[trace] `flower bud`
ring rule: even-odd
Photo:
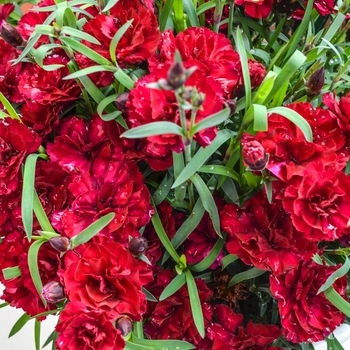
[[[122,111],[122,112],[126,110],[126,104],[128,100],[129,93],[127,92],[125,92],[121,94],[116,98],[115,103],[118,110]]]
[[[242,154],[244,162],[247,164],[252,171],[259,171],[263,170],[266,166],[268,161],[268,156],[263,146],[257,141],[253,139],[253,140],[247,139],[249,140],[243,140],[242,143]]]
[[[121,316],[116,322],[116,328],[121,331],[122,335],[125,336],[129,334],[132,330],[132,323],[131,319],[127,316]]]
[[[51,246],[56,250],[63,253],[71,249],[71,244],[70,240],[66,237],[53,237],[48,240]]]
[[[325,72],[324,67],[321,67],[321,68],[317,70],[312,74],[307,82],[306,81],[307,95],[309,97],[314,97],[318,95],[321,91],[324,85],[325,76]]]
[[[193,105],[196,109],[197,108],[201,107],[204,102],[205,98],[205,94],[203,93],[197,93],[193,101]]]
[[[227,106],[230,108],[230,116],[231,116],[235,113],[236,109],[236,101],[234,99],[230,99],[226,101]]]
[[[181,87],[186,81],[187,79],[186,70],[183,66],[182,63],[176,62],[174,62],[174,63],[170,68],[168,72],[168,83],[173,89],[177,89]]]
[[[7,23],[3,23],[1,28],[1,32],[0,34],[4,41],[16,48],[23,45],[24,41],[21,35],[17,30],[17,29]]]
[[[148,247],[148,243],[146,239],[144,237],[140,236],[141,237],[137,237],[130,240],[129,245],[129,250],[133,255],[138,256],[142,255],[143,254],[147,251]]]
[[[65,294],[64,289],[61,283],[55,281],[51,281],[44,286],[42,290],[42,296],[47,302],[52,303],[56,303],[65,299],[66,298]]]

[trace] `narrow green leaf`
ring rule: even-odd
[[[110,62],[105,58],[93,50],[77,41],[69,37],[60,37],[60,41],[67,45],[77,52],[81,53],[91,59],[95,62],[101,65],[111,65],[111,62]]]
[[[146,295],[146,299],[149,301],[155,302],[159,302],[158,301],[154,296],[153,294],[148,291],[148,290],[143,287],[142,288],[142,292]]]
[[[195,272],[202,272],[209,268],[215,261],[219,255],[222,250],[223,249],[226,237],[226,233],[223,234],[223,239],[219,238],[207,256],[200,262],[194,265],[190,266],[190,269]]]
[[[200,27],[200,26],[197,13],[193,3],[191,0],[183,0],[183,4],[184,10],[187,14],[191,27]]]
[[[230,288],[240,282],[246,280],[252,279],[258,277],[267,272],[266,270],[263,270],[255,268],[251,268],[251,269],[245,271],[237,274],[232,278],[228,284],[227,288]]]
[[[15,110],[12,106],[11,104],[1,92],[0,93],[0,101],[4,106],[8,113],[11,117],[12,119],[16,119],[22,122],[20,118]]]
[[[235,261],[239,259],[238,256],[232,254],[228,254],[230,255],[227,255],[223,258],[221,262],[222,266],[222,270],[226,268],[229,265]]]
[[[43,348],[45,347],[52,342],[54,338],[54,334],[57,332],[54,331],[52,332],[51,333],[44,343],[42,347]]]
[[[196,13],[197,11],[197,16],[201,15],[201,14],[210,9],[216,7],[216,1],[210,1],[206,2],[202,4],[197,8]]]
[[[135,344],[128,341],[126,341],[126,346],[125,344],[124,350],[154,350],[153,348],[149,347],[139,344]]]
[[[19,267],[17,266],[13,267],[4,268],[2,271],[3,275],[5,280],[7,280],[15,278],[21,276],[21,271]]]
[[[40,241],[36,241],[33,243],[31,245],[28,252],[28,265],[31,277],[37,291],[40,297],[41,297],[42,287],[43,287],[38,267],[38,254],[40,247],[47,241],[41,240]],[[41,298],[42,302],[46,308],[46,302],[45,300]]]
[[[276,79],[277,75],[274,71],[269,71],[265,77],[263,81],[259,87],[255,95],[254,94],[253,103],[256,104],[264,104],[267,97],[270,93],[273,87],[275,79]]]
[[[220,146],[230,138],[237,134],[228,129],[224,129],[219,131],[216,137],[210,145],[204,148],[200,148],[175,181],[172,188],[175,188],[183,183],[189,179],[210,157]]]
[[[172,15],[169,14],[171,14],[174,1],[175,0],[166,0],[165,3],[164,7],[160,10],[159,21],[160,31],[162,32],[166,29],[167,25],[168,18]]]
[[[251,84],[249,71],[248,60],[245,46],[243,40],[240,27],[237,27],[236,30],[234,37],[235,42],[237,51],[240,57],[240,63],[241,61],[243,79],[244,83],[246,102],[246,107],[245,109],[247,110],[251,104]]]
[[[26,45],[24,49],[19,56],[13,63],[13,65],[15,65],[22,61],[33,48],[41,36],[41,34],[36,34],[32,36],[31,36]]]
[[[131,90],[134,86],[134,81],[125,73],[123,69],[119,68],[114,74],[114,77],[124,86],[128,89]]]
[[[333,333],[331,333],[327,338],[326,336],[327,350],[344,350],[344,348],[343,347],[335,337]]]
[[[122,112],[120,111],[115,111],[111,113],[105,114],[104,113],[106,109],[107,111],[107,106],[114,103],[118,95],[119,94],[114,94],[105,98],[99,103],[97,107],[97,111],[102,120],[109,121],[115,119],[116,119],[118,123],[126,129],[128,129],[128,127],[125,121],[122,116]]]
[[[109,50],[111,59],[114,64],[117,64],[116,54],[116,50],[119,42],[120,40],[129,28],[131,25],[133,21],[133,19],[132,19],[128,21],[120,27],[113,37],[111,41]]]
[[[41,45],[37,50],[36,48],[35,53],[34,55],[36,63],[42,68],[47,71],[57,70],[58,69],[64,67],[64,65],[58,64],[48,65],[44,65],[43,62],[44,58],[48,55],[49,51],[50,51],[56,48],[62,48],[62,45],[56,44],[47,44],[45,45]]]
[[[169,192],[171,188],[171,186],[173,182],[173,177],[169,175],[171,174],[166,174],[164,178],[155,192],[154,191],[153,198],[154,202],[156,206],[160,204],[165,199]]]
[[[335,34],[337,34],[339,29],[343,23],[345,18],[345,15],[339,12],[338,12],[336,16],[332,21],[330,26],[328,28],[326,34],[322,39],[326,39],[325,40],[330,42],[333,38]],[[319,48],[317,53],[319,53],[323,50]]]
[[[161,221],[155,205],[154,204],[152,198],[151,199],[154,209],[154,215],[153,215],[151,220],[154,228],[160,240],[164,247],[176,263],[179,263],[179,256],[171,243],[167,234],[165,231]]]
[[[119,0],[108,0],[107,5],[103,8],[102,12],[106,12],[110,10]]]
[[[166,299],[172,295],[180,289],[186,282],[186,277],[184,273],[181,274],[176,276],[166,287],[161,294],[159,298],[160,301],[162,301]]]
[[[198,174],[193,174],[191,178],[191,180],[196,188],[198,192],[202,202],[205,209],[209,214],[210,217],[213,224],[213,227],[219,237],[223,238],[222,237],[220,230],[220,219],[217,207],[214,200],[212,195],[209,189],[205,183],[202,179]]]
[[[45,25],[37,24],[35,27],[35,33],[36,33],[53,37],[57,36],[56,35],[55,28],[49,25]]]
[[[39,156],[39,154],[30,154],[27,158],[25,163],[23,175],[23,185],[22,194],[21,211],[23,224],[26,235],[30,242],[32,236],[33,222],[34,193],[35,189],[34,185],[35,179],[35,172],[37,159]]]
[[[318,294],[324,291],[334,284],[333,283],[337,280],[337,279],[342,277],[347,274],[350,268],[350,263],[349,258],[346,257],[345,260],[344,264],[338,269],[331,274],[327,279],[325,283],[320,287],[317,293]]]
[[[40,350],[40,342],[41,326],[41,322],[40,322],[36,319],[35,318],[34,325],[34,336],[35,346],[35,350]]]
[[[234,203],[237,203],[239,199],[239,196],[235,185],[232,179],[230,178],[226,178],[222,184],[221,187],[226,196]]]
[[[240,183],[240,175],[232,169],[228,167],[221,165],[203,165],[205,166],[201,166],[198,170],[198,172],[220,175],[227,177],[229,177]]]
[[[5,307],[9,305],[10,304],[6,302],[1,304],[0,305],[0,309]]]
[[[133,342],[138,345],[141,345],[146,346],[154,350],[177,350],[175,349],[188,350],[195,349],[195,346],[185,341],[177,340],[157,340],[141,339],[135,336],[133,338]]]
[[[285,14],[280,21],[278,23],[275,30],[272,34],[269,39],[266,47],[264,48],[266,52],[270,52],[269,51],[273,46],[282,30],[287,17]]]
[[[65,12],[63,21],[65,25],[69,28],[74,29],[72,30],[76,29],[77,25],[77,21],[74,14],[73,10],[74,8],[72,9],[68,7]],[[94,39],[97,41],[95,38]]]
[[[161,122],[155,122],[142,125],[128,130],[123,133],[120,137],[131,138],[141,138],[159,135],[169,134],[173,134],[183,136],[183,132],[181,127],[177,124],[170,122],[165,121]]]
[[[181,32],[185,30],[184,15],[183,1],[181,0],[174,0],[173,2],[174,18],[174,22],[177,32]]]
[[[267,123],[268,118],[267,114],[267,110],[265,106],[261,105],[254,104],[254,125],[253,127],[254,131],[267,131],[268,129],[268,121]]]
[[[101,44],[95,37],[90,35],[90,34],[84,32],[77,29],[65,26],[63,26],[61,30],[61,34],[63,34],[75,37],[98,45],[102,45]]]
[[[94,73],[99,72],[106,71],[115,72],[113,71],[116,69],[111,66],[103,66],[99,65],[97,66],[90,66],[90,67],[79,70],[64,77],[63,76],[63,80],[75,79],[84,76]]]
[[[230,108],[226,108],[222,110],[203,119],[200,122],[196,123],[191,131],[190,129],[191,135],[193,135],[203,130],[211,127],[216,126],[222,123],[228,118],[230,114]]]
[[[11,337],[20,331],[26,323],[30,320],[31,320],[31,317],[25,313],[16,321],[16,322],[13,326],[10,332],[8,337],[10,338]]]
[[[34,212],[36,216],[43,231],[45,231],[55,233],[55,231],[51,225],[51,224],[44,210],[36,191],[34,189],[34,201],[33,206]]]
[[[273,107],[275,108],[271,108],[266,112],[271,113],[275,113],[283,116],[288,119],[292,122],[297,126],[298,126],[303,133],[307,141],[312,142],[313,137],[311,128],[308,122],[298,113],[291,109],[284,107]]]
[[[184,157],[183,153],[180,153],[172,152],[173,160],[174,178],[177,179],[179,175],[183,170],[185,165],[184,161]],[[175,188],[175,197],[176,201],[183,201],[186,195],[187,182],[185,182]]]
[[[197,288],[195,281],[190,271],[189,270],[185,270],[187,286],[189,295],[192,315],[197,329],[201,337],[204,338],[205,334],[204,325],[204,319],[202,310]]]
[[[114,219],[115,215],[116,214],[112,212],[105,215],[97,220],[91,224],[85,229],[77,235],[71,239],[71,243],[73,248],[77,247],[78,246],[87,242],[97,234],[104,228]]]
[[[200,198],[199,198],[196,203],[194,207],[192,212],[182,225],[179,228],[171,241],[171,243],[176,250],[195,229],[198,225],[202,219],[205,212],[204,207]],[[162,266],[170,256],[165,252],[162,262]]]

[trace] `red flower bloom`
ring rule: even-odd
[[[238,5],[244,6],[244,11],[250,16],[254,18],[267,18],[271,12],[273,4],[273,0],[235,0],[235,4]]]
[[[67,304],[60,315],[60,322],[56,325],[56,330],[59,334],[55,344],[58,350],[79,350],[83,349],[96,350],[122,350],[125,346],[125,342],[120,330],[116,329],[109,318],[107,313],[99,309],[89,310],[82,302],[76,301]]]
[[[70,71],[65,67],[51,71],[46,71],[36,64],[34,64],[23,73],[22,72],[19,82],[19,91],[23,96],[32,101],[42,104],[52,104],[65,102],[77,99],[81,94],[81,90],[74,79],[68,80],[63,80],[62,78],[68,75]],[[46,57],[43,63],[47,65],[54,64],[60,64],[65,65],[70,60],[61,52]]]
[[[70,301],[82,301],[87,307],[100,309],[106,311],[111,319],[116,320],[119,316],[127,315],[134,320],[140,320],[142,315],[146,309],[146,303],[145,296],[141,290],[142,286],[149,282],[152,278],[151,270],[147,270],[147,264],[132,256],[130,252],[125,249],[118,243],[108,240],[100,239],[100,243],[87,243],[76,248],[82,258],[78,258],[73,252],[67,252],[65,256],[66,269],[58,272]]]
[[[337,239],[346,233],[348,222],[350,215],[350,207],[348,204],[350,200],[350,178],[342,172],[331,168],[326,169],[322,163],[312,163],[304,171],[303,176],[298,176],[294,177],[285,191],[284,195],[283,204],[286,211],[290,213],[293,224],[307,239],[313,242],[319,242],[323,240],[330,241]]]
[[[3,23],[6,22],[6,21],[8,17],[15,8],[13,4],[12,3],[8,3],[10,4],[0,5],[0,28]]]
[[[20,168],[26,156],[27,155],[36,151],[40,145],[41,139],[36,133],[32,132],[29,128],[22,124],[17,120],[10,118],[0,119],[0,157],[1,161],[0,168],[0,195],[8,194],[15,190],[18,186],[18,182],[20,177]]]
[[[154,13],[150,11],[138,0],[120,0],[110,10],[110,15],[99,14],[93,19],[88,21],[83,28],[85,32],[95,37],[102,45],[97,45],[85,42],[86,45],[92,48],[97,52],[110,60],[109,49],[112,38],[118,32],[119,28],[129,20],[133,19],[133,23],[122,37],[118,44],[116,51],[116,57],[119,63],[133,63],[140,62],[150,57],[155,51],[157,47],[159,39],[159,31],[157,19]]]
[[[329,276],[340,267],[338,266],[327,266],[319,265],[311,260],[300,262],[299,267],[288,271],[283,274],[270,276],[270,284],[271,292],[278,301],[278,305],[284,334],[286,339],[295,343],[304,342],[313,342],[322,340],[327,336],[340,324],[344,321],[345,315],[329,302],[326,298],[323,293],[317,294],[318,290],[326,281]],[[347,276],[336,279],[333,285],[336,291],[346,300],[346,296]]]
[[[229,236],[226,245],[227,250],[232,254],[236,254],[245,264],[254,266],[261,269],[266,269],[275,273],[280,273],[297,266],[301,259],[310,258],[316,252],[317,248],[316,244],[310,243],[308,237],[304,238],[304,234],[295,230],[288,214],[283,210],[281,201],[276,199],[272,204],[268,203],[266,197],[260,194],[245,203],[244,207],[240,208],[233,204],[227,204],[221,212],[221,222],[222,228],[228,232]]]

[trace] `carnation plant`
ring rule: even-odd
[[[313,349],[312,343],[326,339],[329,349],[344,349],[332,332],[349,317],[348,286],[350,243],[350,90],[349,1],[223,0],[208,1],[186,0],[46,0],[34,1],[30,13],[21,14],[22,1],[0,5],[0,231],[0,280],[4,287],[1,308],[9,305],[25,312],[13,327],[9,336],[15,336],[28,321],[34,320],[35,349],[46,347],[59,350],[182,349],[220,350],[235,349]],[[58,316],[58,324],[44,344],[40,340],[40,325],[49,314]]]

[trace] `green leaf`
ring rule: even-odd
[[[328,27],[326,35],[322,38],[320,39],[325,39],[325,40],[330,42],[333,38],[335,34],[337,34],[339,29],[342,25],[346,16],[343,14],[339,12],[338,12],[336,16],[332,21],[331,25]],[[318,52],[319,54],[322,50],[323,49],[318,49]]]
[[[254,125],[253,127],[254,131],[267,131],[268,129],[268,124],[267,120],[268,118],[267,114],[267,110],[265,106],[261,105],[254,104]]]
[[[229,265],[235,261],[239,259],[237,255],[230,254],[228,255],[227,255],[223,258],[221,262],[222,266],[222,270],[226,268]]]
[[[73,11],[74,7],[72,9],[68,7],[65,12],[63,21],[67,28],[70,28],[74,30],[77,26],[77,21],[76,19]],[[95,38],[94,39],[97,41]]]
[[[209,146],[204,148],[200,148],[175,181],[172,188],[175,188],[182,184],[190,178],[210,157],[220,146],[230,138],[237,134],[228,129],[224,129],[219,131],[216,137]]]
[[[214,230],[215,230],[218,236],[222,238],[220,227],[220,219],[217,207],[212,195],[209,189],[205,183],[202,179],[198,174],[193,174],[191,178],[191,180],[196,188],[198,192],[204,207],[207,212],[208,212],[212,222]]]
[[[54,340],[54,337],[55,333],[58,334],[54,331],[52,332],[51,333],[44,343],[42,347],[43,348],[45,347],[49,344]]]
[[[16,266],[12,267],[4,268],[2,271],[5,280],[7,280],[11,279],[21,276],[21,271],[19,267],[20,266]]]
[[[183,4],[183,0],[174,0],[173,3],[174,17],[174,21],[175,27],[177,32],[181,32],[185,30],[184,17],[184,11]]]
[[[30,320],[31,320],[31,317],[25,313],[16,321],[16,322],[13,326],[10,332],[8,337],[10,338],[11,337],[20,331],[26,323]]]
[[[200,198],[199,198],[196,203],[194,207],[192,212],[182,225],[179,228],[171,241],[172,246],[177,249],[196,228],[202,219],[205,212],[204,207]],[[165,252],[162,262],[162,266],[170,256]]]
[[[55,233],[55,231],[51,225],[51,224],[44,210],[36,191],[34,189],[34,199],[33,206],[34,212],[43,231],[45,231]]]
[[[308,122],[298,113],[291,109],[284,107],[273,107],[275,108],[271,108],[266,112],[271,113],[275,113],[283,116],[288,119],[292,122],[297,126],[298,126],[303,133],[307,141],[312,142],[313,137],[312,136],[312,131],[310,126]]]
[[[135,344],[128,341],[126,341],[126,346],[125,344],[124,350],[154,350],[153,348],[145,346],[139,344]]]
[[[184,273],[181,274],[176,276],[166,287],[161,294],[159,298],[160,301],[162,301],[166,299],[172,295],[180,289],[186,282],[186,277]]]
[[[85,229],[77,235],[72,238],[71,241],[72,247],[74,248],[78,246],[87,242],[97,234],[104,228],[114,219],[115,215],[116,214],[112,212],[105,215],[97,220],[91,224]]]
[[[156,206],[163,202],[164,198],[165,199],[169,192],[171,188],[171,186],[173,182],[173,177],[168,174],[166,174],[164,178],[155,192],[154,191],[153,198],[154,202]]]
[[[245,46],[243,40],[240,27],[237,27],[236,30],[234,37],[235,42],[237,51],[240,57],[240,63],[241,61],[243,79],[244,83],[246,102],[246,110],[250,107],[251,103],[251,84],[249,71],[248,60]]]
[[[77,52],[81,53],[100,65],[111,65],[111,62],[93,50],[77,41],[69,37],[60,37],[60,41],[67,45]]]
[[[275,79],[276,79],[277,75],[274,71],[269,71],[262,82],[253,98],[253,104],[264,104],[267,97],[270,93],[273,87]]]
[[[162,32],[166,29],[168,18],[169,18],[171,14],[174,1],[175,0],[166,0],[165,3],[164,7],[160,10],[159,21],[160,31]]]
[[[33,224],[33,214],[34,196],[35,186],[34,188],[35,176],[35,172],[37,159],[39,156],[39,154],[30,154],[27,158],[25,163],[23,175],[23,180],[22,197],[21,208],[22,220],[25,232],[28,239],[30,241],[32,236]]]
[[[203,339],[205,335],[204,325],[204,321],[203,314],[196,284],[194,279],[190,271],[189,270],[185,270],[186,279],[187,285],[190,301],[192,315],[198,332]]]
[[[28,41],[24,49],[19,56],[13,63],[13,65],[15,65],[22,61],[26,56],[33,48],[41,36],[41,34],[34,34],[36,35],[31,36]]]
[[[132,19],[130,20],[129,20],[124,24],[120,27],[113,37],[111,41],[109,50],[111,59],[114,64],[117,64],[116,54],[116,50],[119,42],[120,40],[131,25],[133,21],[133,19]]]
[[[173,165],[174,175],[175,181],[184,168],[184,157],[183,153],[180,153],[172,152],[173,160]],[[186,192],[187,182],[185,182],[175,188],[175,197],[176,201],[183,201],[186,195]]]
[[[237,274],[231,279],[227,286],[227,288],[230,288],[240,282],[246,280],[252,279],[258,277],[267,272],[266,270],[262,270],[257,268],[252,268],[250,269],[245,271]]]
[[[44,65],[43,62],[44,58],[48,55],[48,52],[56,48],[62,48],[62,45],[56,44],[48,44],[44,45],[41,45],[37,50],[36,48],[35,53],[34,55],[36,63],[42,68],[47,71],[52,71],[63,67],[65,66],[60,64]]]
[[[198,7],[196,13],[197,11],[197,16],[198,16],[208,10],[212,8],[216,7],[216,2],[214,1],[209,1],[207,2],[206,2],[202,4]]]
[[[221,187],[226,196],[234,203],[237,203],[239,199],[239,196],[235,185],[232,179],[230,178],[226,178],[222,184]]]
[[[230,114],[230,108],[226,108],[222,110],[203,119],[201,121],[194,125],[192,130],[190,130],[191,134],[192,135],[193,135],[203,130],[211,127],[216,126],[222,123],[228,118]]]
[[[198,170],[198,172],[202,172],[204,173],[220,175],[231,178],[240,183],[240,175],[232,169],[228,167],[221,165],[203,165],[205,166],[201,166]]]
[[[20,118],[15,110],[12,106],[12,105],[0,91],[0,101],[4,106],[6,110],[12,119],[16,119],[22,122]]]
[[[191,27],[200,27],[200,26],[197,13],[193,3],[191,0],[183,0],[183,4],[184,10],[187,14]]]
[[[146,295],[146,299],[149,301],[154,302],[158,302],[158,301],[154,296],[153,294],[148,291],[148,290],[143,287],[142,288],[142,292]]]
[[[183,136],[183,132],[181,127],[177,124],[170,122],[165,121],[161,122],[154,122],[142,125],[131,129],[124,132],[120,137],[130,138],[134,139],[137,138],[141,138],[159,135],[169,134],[173,134]]]
[[[345,350],[334,335],[332,332],[327,338],[326,336],[327,350]]]
[[[165,231],[161,221],[157,210],[156,207],[153,202],[152,197],[151,199],[154,209],[154,215],[153,215],[151,220],[154,228],[162,244],[166,250],[170,255],[176,263],[179,263],[179,256],[171,243],[167,234]]]
[[[349,258],[346,257],[345,260],[344,264],[338,269],[331,274],[327,279],[325,283],[320,287],[317,293],[318,294],[324,291],[334,284],[333,283],[337,280],[337,279],[342,277],[347,274],[350,268],[350,263]]]
[[[38,267],[38,254],[40,247],[47,241],[41,240],[33,242],[29,248],[28,255],[28,265],[31,277],[37,291],[40,297],[41,297],[42,288],[43,287]],[[41,298],[42,302],[46,308],[46,302],[47,301],[42,298]]]
[[[141,339],[137,337],[133,336],[133,342],[138,345],[143,345],[155,350],[187,350],[195,349],[195,346],[185,341],[177,340],[157,340]]]
[[[97,107],[97,111],[100,117],[105,121],[110,121],[115,119],[124,129],[128,129],[128,127],[122,115],[122,113],[123,112],[114,110],[113,112],[105,114],[104,113],[105,109],[107,111],[109,105],[114,103],[118,95],[119,94],[114,94],[105,98],[99,103]],[[114,104],[113,107],[114,109]]]
[[[207,256],[200,262],[194,265],[190,266],[190,269],[195,272],[202,272],[209,268],[215,261],[219,255],[222,250],[223,249],[226,237],[226,233],[223,234],[223,239],[219,238]]]
[[[41,326],[41,322],[40,322],[36,319],[35,318],[34,325],[34,336],[35,346],[35,350],[40,350],[40,340]]]
[[[107,5],[103,8],[102,12],[106,12],[110,10],[119,0],[108,0],[108,1]]]
[[[94,73],[99,72],[106,71],[115,72],[113,71],[117,68],[113,68],[112,66],[104,66],[99,65],[95,66],[90,66],[90,67],[79,70],[64,77],[63,76],[63,80],[75,79],[84,76]]]
[[[134,81],[125,73],[123,69],[119,68],[114,74],[114,77],[124,86],[128,89],[131,90],[134,86]]]
[[[0,305],[0,309],[5,307],[9,305],[10,304],[6,302],[1,304]]]

